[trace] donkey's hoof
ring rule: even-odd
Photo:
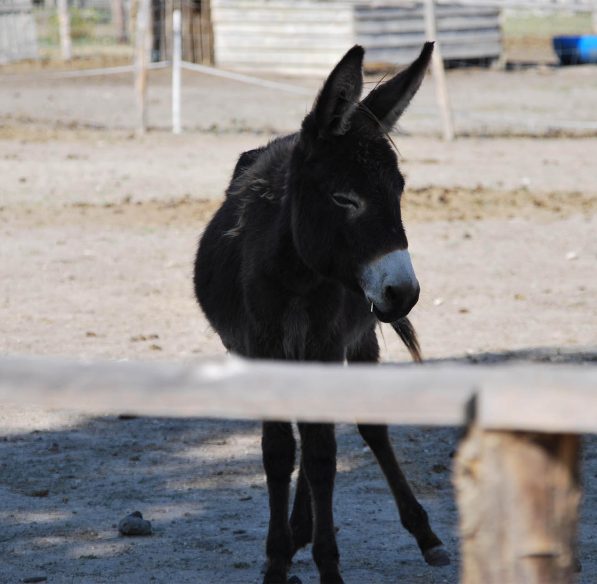
[[[450,564],[450,559],[449,555],[443,545],[439,545],[431,548],[427,550],[423,553],[424,558],[427,564],[436,567],[446,566]]]
[[[302,581],[298,576],[294,575],[288,579],[288,584],[302,584]]]
[[[324,573],[320,574],[320,584],[344,584],[344,581],[338,572],[331,572],[329,573]]]
[[[287,584],[288,582],[286,575],[280,572],[267,571],[263,579],[263,584]]]
[[[268,563],[266,563],[265,571],[263,579],[263,584],[288,584],[287,575],[287,568],[283,568],[279,566],[273,566]]]

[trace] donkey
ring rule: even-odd
[[[407,249],[407,240],[401,218],[400,200],[405,184],[387,136],[422,83],[434,46],[426,42],[418,58],[409,67],[374,89],[360,102],[364,49],[358,45],[349,50],[329,75],[299,132],[273,140],[266,146],[241,154],[223,203],[202,235],[195,262],[194,285],[200,307],[228,350],[249,358],[350,363],[379,361],[379,348],[375,330],[378,321],[391,323],[416,359],[419,351],[414,330],[405,318],[419,298],[419,287]],[[267,539],[264,584],[286,583],[291,560],[298,549],[312,542],[312,553],[323,584],[342,584],[331,503],[336,469],[336,445],[333,424],[298,423],[301,445],[300,465],[293,508],[289,519],[289,487],[295,460],[295,440],[290,422],[266,422],[262,425],[262,451],[269,498],[270,518]],[[394,495],[403,525],[414,536],[426,562],[432,565],[446,565],[450,560],[440,540],[431,529],[426,512],[413,495],[395,457],[385,425],[362,425],[357,428],[377,458]]]

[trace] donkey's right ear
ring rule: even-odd
[[[329,135],[341,135],[347,132],[350,125],[350,119],[358,106],[363,84],[363,75],[362,71],[364,50],[361,46],[355,45],[344,56],[331,72],[324,84],[317,98],[312,111],[315,127],[318,137]]]
[[[390,131],[407,107],[420,86],[427,70],[433,52],[434,42],[426,42],[423,47],[419,56],[412,64],[387,81],[372,90],[362,103],[362,107],[377,118],[384,131]]]

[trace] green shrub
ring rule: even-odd
[[[95,38],[95,28],[106,20],[104,12],[93,8],[69,8],[72,41],[90,40]],[[57,12],[54,12],[48,20],[47,39],[50,43],[55,44],[59,42],[59,22]]]

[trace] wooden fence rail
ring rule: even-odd
[[[361,365],[353,366],[252,362],[236,358],[203,361],[196,365],[129,362],[83,362],[59,359],[0,357],[0,404],[4,402],[76,410],[92,415],[119,413],[160,416],[200,416],[232,418],[466,426],[467,430],[458,450],[454,478],[460,515],[463,584],[572,584],[577,563],[576,542],[579,500],[580,433],[597,431],[597,366],[581,365],[514,364],[510,365]]]
[[[0,401],[78,410],[91,415],[127,412],[143,415],[183,417],[205,416],[210,417],[346,422],[372,422],[396,424],[464,425],[474,404],[477,422],[485,428],[550,432],[597,432],[597,366],[532,364],[486,365],[435,364],[431,365],[357,365],[291,364],[271,362],[253,362],[234,357],[207,360],[191,365],[155,362],[109,361],[88,362],[38,357],[0,357]]]

